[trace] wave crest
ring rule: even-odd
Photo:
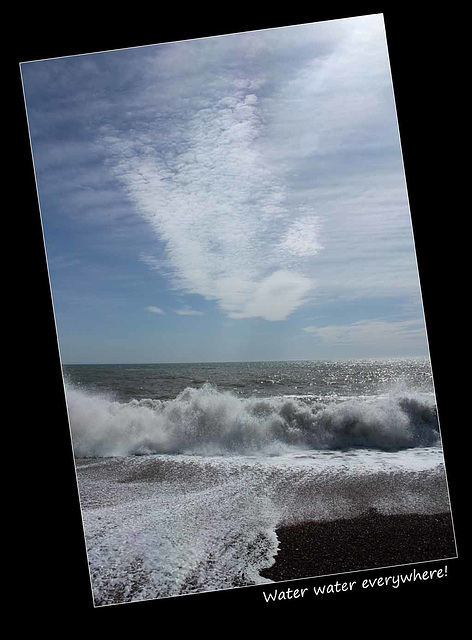
[[[439,429],[434,399],[429,395],[402,391],[383,396],[337,400],[328,403],[311,398],[275,397],[262,399],[256,398],[240,398],[207,384],[200,388],[186,388],[174,400],[163,401],[148,399],[120,403],[103,396],[84,391],[68,385],[66,391],[74,449],[76,457],[98,457],[164,453],[190,453],[204,455],[264,453],[275,454],[296,448],[305,449],[334,449],[365,448],[392,450],[435,445],[439,443]]]

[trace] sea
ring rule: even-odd
[[[95,607],[271,583],[260,572],[274,564],[279,546],[277,528],[291,524],[355,517],[373,509],[384,514],[413,513],[428,514],[450,512],[450,507],[431,367],[428,357],[329,361],[67,365],[63,366],[65,389],[92,590]]]

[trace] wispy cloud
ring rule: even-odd
[[[320,327],[316,326],[307,326],[303,330],[317,338],[326,345],[347,346],[354,346],[358,348],[383,348],[387,346],[400,344],[407,346],[413,343],[424,343],[425,337],[424,323],[421,319],[398,321],[389,321],[381,319],[371,319],[343,325],[333,325]]]
[[[350,290],[352,296],[383,287],[417,287],[408,218],[382,18],[375,17],[218,38],[159,48],[146,54],[142,85],[135,85],[133,100],[141,109],[135,113],[132,128],[125,120],[102,126],[100,144],[108,158],[107,165],[140,216],[148,223],[165,249],[165,255],[145,262],[167,274],[176,290],[214,300],[226,316],[236,319],[260,317],[274,322],[286,319],[321,290]],[[411,251],[399,257],[395,242]],[[376,167],[366,155],[367,149],[377,161]],[[348,260],[361,262],[354,269]]]
[[[147,309],[151,313],[160,315],[164,314],[164,311],[162,309],[155,306],[148,306]]]
[[[201,311],[189,309],[178,309],[180,310],[175,310],[175,313],[179,315],[188,316],[201,316],[205,314]]]
[[[301,304],[313,287],[314,281],[305,273],[307,265],[302,262],[320,251],[317,220],[302,209],[289,210],[285,201],[284,187],[259,149],[257,140],[261,130],[260,114],[257,109],[257,96],[232,84],[226,88],[226,96],[208,101],[208,106],[194,111],[187,124],[187,144],[174,152],[163,153],[159,145],[159,130],[140,142],[108,134],[104,139],[114,157],[114,170],[140,214],[149,222],[159,238],[164,241],[176,288],[217,301],[221,309],[232,318],[262,317],[271,320],[282,320]]]

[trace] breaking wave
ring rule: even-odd
[[[263,453],[276,454],[295,449],[331,450],[335,449],[366,448],[390,451],[416,447],[425,447],[439,444],[439,429],[434,399],[431,395],[412,392],[393,392],[388,395],[325,401],[313,398],[282,397],[260,398],[239,398],[228,392],[223,392],[208,384],[200,388],[187,388],[174,399],[165,401],[146,399],[121,403],[103,395],[95,394],[67,385],[66,392],[74,450],[77,457],[99,457],[172,453],[211,455]]]

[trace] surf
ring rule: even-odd
[[[329,450],[374,449],[382,451],[396,451],[420,447],[430,447],[439,445],[439,428],[435,403],[432,395],[402,389],[378,396],[354,397],[341,399],[308,397],[301,398],[280,396],[242,398],[209,384],[198,388],[188,387],[171,400],[144,399],[119,402],[109,396],[95,393],[67,384],[66,391],[69,418],[75,455],[79,457],[97,457],[162,454],[231,455],[258,453],[277,455],[296,450]]]

